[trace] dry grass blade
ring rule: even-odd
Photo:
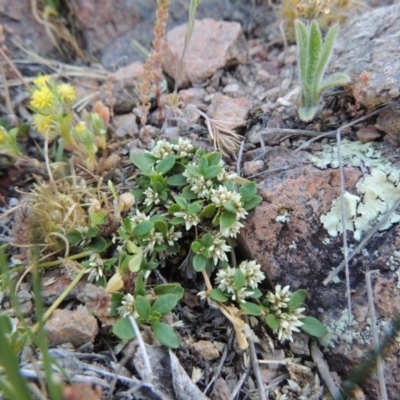
[[[371,320],[371,328],[376,354],[377,352],[377,369],[380,389],[381,395],[380,400],[388,400],[384,372],[382,356],[379,352],[379,346],[380,346],[378,333],[377,330],[377,322],[374,304],[373,293],[371,282],[371,274],[375,271],[370,271],[365,274],[368,301],[369,309]]]
[[[208,137],[210,141],[214,146],[214,149],[220,151],[226,158],[231,156],[235,158],[239,150],[243,137],[235,132],[234,133],[233,128],[238,124],[231,123],[226,121],[216,120],[209,117],[203,112],[193,105],[189,105],[187,108],[197,113],[205,119],[205,121],[209,135]]]

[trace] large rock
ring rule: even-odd
[[[107,46],[120,35],[126,32],[138,22],[138,12],[133,3],[122,0],[72,0],[71,4],[83,31],[88,45],[91,52],[95,52],[102,49]]]
[[[179,80],[179,87],[184,87],[190,84],[199,84],[204,82],[218,70],[246,62],[247,56],[247,44],[239,23],[233,22],[217,21],[210,19],[204,19],[195,23],[191,40],[187,48],[183,62],[183,67],[181,76]],[[176,27],[167,33],[165,50],[163,57],[162,65],[165,72],[176,80],[177,64],[182,54],[187,24]]]
[[[400,95],[400,64],[396,56],[399,48],[400,34],[400,2],[391,6],[381,7],[368,12],[348,22],[347,27],[340,32],[335,46],[335,54],[329,67],[329,71],[338,71],[346,73],[350,76],[351,82],[349,86],[352,91],[356,88],[360,74],[365,71],[369,77],[369,82],[360,90],[359,102],[370,109],[378,105],[389,102]]]
[[[400,309],[398,282],[400,275],[400,252],[396,252],[400,245],[399,224],[389,230],[376,234],[363,251],[350,262],[352,298],[352,315],[350,324],[347,312],[346,286],[344,273],[340,273],[338,282],[324,286],[323,282],[331,270],[343,260],[341,234],[332,239],[322,225],[319,217],[328,212],[334,199],[340,195],[339,169],[319,169],[307,162],[307,155],[283,148],[272,148],[265,157],[266,168],[271,169],[286,165],[293,165],[292,169],[268,176],[258,183],[258,191],[264,201],[252,212],[242,233],[245,248],[262,266],[263,270],[273,285],[290,285],[292,291],[302,288],[308,291],[307,312],[323,321],[328,327],[329,333],[323,340],[330,369],[344,378],[363,360],[373,345],[364,271],[378,269],[381,276],[372,275],[372,285],[379,332],[383,333]],[[398,371],[399,357],[394,345],[388,352],[392,355],[385,360],[385,377],[389,398],[397,398],[400,386],[395,377]],[[356,193],[356,184],[364,174],[359,168],[349,166],[344,169],[347,192]],[[364,389],[367,399],[380,399],[379,384],[374,370]],[[349,232],[349,245],[357,244]]]

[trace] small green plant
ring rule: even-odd
[[[314,117],[317,111],[320,96],[328,89],[336,86],[340,86],[349,82],[349,77],[342,73],[336,73],[324,79],[324,74],[333,49],[335,39],[339,28],[338,24],[333,25],[326,34],[325,40],[322,40],[321,32],[318,23],[314,20],[307,26],[301,20],[296,20],[295,24],[296,40],[298,48],[298,56],[299,74],[301,90],[301,95],[299,111],[299,117],[304,121],[311,121]]]

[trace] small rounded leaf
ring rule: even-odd
[[[305,317],[300,320],[303,324],[300,328],[301,328],[301,330],[310,335],[316,337],[322,337],[328,332],[326,326],[317,319],[313,317],[309,316],[306,316],[308,317]]]
[[[179,338],[173,329],[168,325],[164,323],[158,322],[154,322],[152,326],[153,328],[153,332],[156,337],[160,342],[162,344],[170,348],[174,349],[178,348],[180,343]]]

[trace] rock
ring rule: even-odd
[[[25,316],[29,314],[32,310],[32,303],[31,298],[32,300],[32,295],[26,290],[21,290],[17,293],[17,297],[19,305],[19,311]]]
[[[229,400],[231,397],[231,391],[226,382],[223,378],[218,378],[215,382],[213,388],[213,389],[210,395],[211,400]]]
[[[289,343],[290,349],[296,356],[306,357],[310,357],[309,341],[310,337],[308,335],[304,334],[299,334],[294,336],[294,341]]]
[[[370,125],[359,129],[356,133],[356,135],[360,142],[364,143],[372,141],[379,139],[381,135],[379,133],[375,127],[376,126]]]
[[[100,0],[96,1],[90,0],[72,0],[71,2],[75,15],[78,20],[88,46],[92,53],[101,50],[108,45],[117,37],[127,31],[138,22],[138,13],[136,8],[132,2],[127,2],[123,0]]]
[[[207,361],[211,361],[219,358],[220,356],[218,349],[214,346],[212,342],[204,340],[201,340],[191,345],[191,350],[193,354],[198,356]]]
[[[247,56],[247,44],[239,23],[235,22],[216,21],[211,19],[205,19],[203,20],[196,20],[191,40],[187,48],[183,62],[183,66],[182,73],[179,79],[179,87],[185,87],[191,84],[202,83],[212,76],[218,70],[234,66],[238,64],[246,62]],[[176,73],[177,63],[182,54],[187,24],[176,27],[167,33],[165,49],[162,64],[164,71],[173,78],[177,79]]]
[[[223,88],[223,93],[232,94],[236,94],[240,89],[239,85],[236,83],[232,83],[227,85]]]
[[[400,110],[387,110],[380,113],[375,126],[380,130],[384,131],[387,135],[386,134],[385,139],[390,143],[395,146],[400,146]]]
[[[72,280],[67,277],[64,270],[62,268],[58,268],[53,270],[46,272],[42,280],[42,289],[41,293],[43,298],[46,305],[50,305],[54,303],[58,297],[62,294],[67,287],[68,287]],[[77,284],[77,285],[69,294],[66,298],[67,301],[76,298],[77,293],[78,293],[85,287],[86,283],[82,281]]]
[[[257,161],[253,161],[245,162],[243,168],[243,172],[244,176],[248,176],[256,174],[258,172],[262,171],[264,168],[264,162],[261,160],[255,160]]]
[[[135,137],[139,134],[139,130],[137,122],[137,116],[131,113],[127,113],[129,114],[118,115],[114,117],[113,122],[114,131],[114,135],[119,138],[130,137]]]
[[[337,72],[344,72],[350,76],[351,81],[348,86],[351,91],[359,90],[358,102],[370,109],[384,103],[388,103],[400,95],[400,65],[392,55],[398,52],[400,24],[400,2],[390,6],[382,7],[366,12],[362,15],[348,22],[347,26],[339,33],[335,47],[335,53],[328,68],[328,73]],[[365,71],[369,77],[369,83],[360,83],[363,87],[357,86],[360,74]]]
[[[76,348],[88,342],[93,342],[98,332],[98,326],[97,321],[93,316],[89,314],[85,307],[82,307],[74,311],[58,309],[54,311],[49,320],[45,324],[45,331],[51,346],[56,346],[65,343],[72,343]]]
[[[184,89],[179,91],[179,97],[183,107],[184,108],[189,105],[193,105],[199,108],[200,107],[204,104],[204,99],[207,93],[204,88],[191,88],[187,89]]]
[[[129,113],[138,102],[139,99],[136,93],[136,86],[138,81],[141,77],[143,72],[143,64],[140,62],[134,62],[117,70],[102,86],[99,93],[101,101],[106,104],[108,104],[111,98],[114,102],[113,109],[116,114]]]
[[[237,98],[232,98],[224,95],[220,93],[216,93],[213,97],[207,113],[209,117],[218,120],[230,123],[230,128],[233,129],[244,125],[246,121],[248,114],[252,104],[252,101],[243,97]]]
[[[246,257],[253,257],[261,264],[264,272],[274,285],[290,286],[291,291],[301,288],[306,289],[308,293],[306,304],[308,314],[321,320],[328,328],[328,334],[320,341],[326,352],[330,370],[339,373],[344,379],[363,360],[373,345],[364,271],[377,269],[382,276],[373,275],[372,284],[379,331],[384,331],[400,309],[400,303],[398,290],[399,264],[392,259],[400,245],[400,225],[396,225],[389,230],[376,234],[361,254],[357,255],[350,263],[352,298],[352,315],[350,325],[347,308],[346,287],[343,271],[338,282],[324,286],[323,281],[332,269],[343,260],[341,236],[330,237],[322,226],[319,218],[329,210],[333,199],[339,196],[340,181],[338,169],[318,169],[308,164],[306,155],[283,148],[271,148],[264,158],[266,167],[270,169],[287,164],[294,165],[292,169],[278,174],[264,177],[258,184],[258,193],[264,200],[250,215],[241,233],[249,253]],[[384,363],[384,372],[389,398],[396,398],[400,388],[396,377],[399,372],[399,356],[394,343]],[[356,194],[356,184],[364,174],[359,168],[349,166],[344,168],[346,190]],[[367,399],[380,398],[379,383],[376,372],[372,372],[365,385]],[[393,159],[395,152],[384,153],[384,159]],[[350,246],[356,244],[349,231],[348,238]],[[287,214],[286,220],[276,217]],[[391,263],[391,268],[386,267],[384,263]],[[379,149],[387,149],[383,144]],[[290,245],[295,242],[296,248]]]
[[[55,48],[50,38],[46,32],[45,26],[37,22],[31,11],[31,2],[28,0],[22,0],[18,1],[12,0],[2,0],[0,3],[1,24],[4,30],[4,34],[15,39],[18,38],[25,47],[36,54],[43,56],[47,55]],[[7,40],[7,45],[9,49],[9,56],[17,57],[17,54],[21,54],[21,50],[11,42]]]

